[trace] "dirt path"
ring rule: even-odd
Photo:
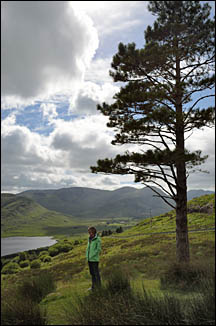
[[[144,233],[132,235],[124,236],[115,236],[111,235],[108,237],[117,238],[128,238],[138,236],[140,236],[154,234],[165,234],[176,233],[176,231],[167,231],[163,232],[154,232]],[[188,232],[196,232],[211,231],[215,231],[215,228],[205,228],[207,229],[202,229],[188,230]]]

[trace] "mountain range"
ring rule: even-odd
[[[19,196],[26,197],[31,199],[43,207],[49,210],[55,211],[59,213],[84,219],[89,218],[97,219],[102,218],[112,218],[127,217],[142,218],[159,215],[168,211],[172,208],[159,197],[150,188],[146,187],[139,189],[132,187],[124,187],[113,191],[96,189],[81,187],[72,187],[70,188],[64,188],[56,190],[30,190],[16,194]],[[215,193],[211,191],[197,190],[190,190],[188,193],[188,200],[207,194]],[[156,188],[161,195],[166,195],[160,189]]]
[[[74,187],[72,188],[66,188],[55,190],[31,190],[16,194],[5,193],[1,194],[1,235],[4,236],[32,236],[62,234],[71,234],[75,232],[86,232],[86,224],[90,221],[96,221],[107,220],[119,218],[144,219],[148,217],[153,217],[170,211],[171,207],[164,202],[161,198],[155,197],[155,193],[149,188],[138,189],[131,187],[124,187],[113,191],[93,189],[89,188]],[[214,193],[207,191],[200,190],[188,191],[188,200],[207,194]],[[162,191],[158,190],[163,196]]]

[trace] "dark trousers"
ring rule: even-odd
[[[88,261],[89,266],[89,270],[92,277],[92,288],[99,287],[101,284],[101,282],[99,270],[98,264],[99,266],[99,262],[90,262]]]

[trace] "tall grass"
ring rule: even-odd
[[[2,300],[1,313],[1,325],[47,325],[47,318],[46,310],[42,310],[40,306],[37,304],[30,300],[25,299],[21,300],[20,298],[16,297],[11,297],[8,301],[6,297]]]
[[[180,290],[194,290],[195,288],[199,288],[202,284],[204,280],[214,278],[215,274],[213,267],[209,265],[204,261],[198,260],[200,261],[188,263],[169,262],[160,277],[161,288],[163,289],[172,288],[176,288]]]
[[[188,307],[187,320],[189,325],[215,325],[215,278],[211,277],[213,278],[206,279],[202,279],[200,283],[199,289],[197,294],[193,295],[193,297],[185,301],[185,306]]]
[[[12,288],[2,289],[1,322],[2,325],[47,325],[47,313],[45,309],[39,306],[39,302],[49,293],[55,290],[55,285],[52,275],[46,272],[43,272],[37,276],[30,279],[24,280],[23,283],[18,286]]]
[[[42,272],[37,276],[35,276],[29,279],[24,280],[22,284],[18,287],[18,291],[21,297],[31,300],[38,303],[48,294],[56,289],[56,285],[54,279],[51,274],[46,271],[43,272]]]
[[[154,293],[146,290],[143,285],[143,290],[141,294],[134,293],[131,288],[130,283],[130,279],[126,280],[126,276],[119,272],[115,271],[105,282],[101,288],[84,297],[77,295],[72,296],[67,302],[63,309],[67,324],[74,325],[213,325],[215,322],[215,297],[214,288],[211,281],[207,282],[203,282],[203,286],[196,295],[187,300],[180,298],[173,294]],[[119,287],[115,286],[119,283]]]

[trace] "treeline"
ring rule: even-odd
[[[99,234],[101,237],[108,236],[112,234],[113,234],[113,231],[109,229],[110,230],[104,230]],[[115,233],[122,233],[123,232],[123,228],[121,226],[117,228],[115,232],[114,230]]]

